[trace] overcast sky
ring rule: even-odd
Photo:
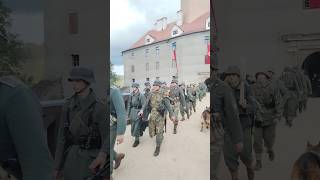
[[[6,6],[10,8],[12,12],[11,11],[12,26],[10,30],[15,33],[19,35],[19,39],[25,42],[32,43],[42,44],[43,42],[44,36],[43,17],[43,0],[2,0]]]
[[[111,12],[110,15],[110,41],[111,47],[110,51],[111,55],[111,61],[114,65],[114,71],[119,74],[123,74],[123,63],[121,53],[122,51],[127,49],[140,38],[149,30],[152,28],[156,20],[164,16],[168,17],[168,22],[175,21],[177,17],[176,18],[176,13],[180,8],[180,0],[111,0],[110,3]]]

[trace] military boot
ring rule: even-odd
[[[174,125],[173,134],[177,134],[177,124]]]
[[[183,116],[180,121],[184,121],[185,119]]]
[[[272,161],[275,159],[275,154],[273,150],[268,150],[267,154],[268,153],[269,160]]]
[[[187,119],[189,119],[190,118],[189,111],[187,114]]]
[[[261,160],[256,160],[256,162],[254,170],[257,171],[261,170],[262,166],[262,164]]]
[[[137,147],[139,144],[139,138],[136,138],[132,146],[133,147]]]
[[[239,175],[238,170],[230,170],[231,175],[232,179],[233,180],[239,180]]]
[[[156,156],[158,156],[160,152],[160,146],[157,146],[153,155]]]
[[[254,178],[254,170],[252,164],[252,162],[249,162],[245,164],[247,168],[247,172],[248,180],[253,180]]]
[[[126,154],[120,153],[118,154],[117,155],[117,156],[115,160],[114,169],[117,169],[120,165],[122,160],[124,159],[125,155]]]

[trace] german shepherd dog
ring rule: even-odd
[[[291,175],[291,180],[320,180],[320,141],[318,145],[313,145],[308,142],[307,145],[306,152],[299,157],[296,161],[293,167]]]
[[[201,127],[200,132],[202,132],[205,126],[206,129],[209,129],[210,125],[210,119],[211,117],[210,108],[206,107],[206,109],[202,112],[201,119]]]

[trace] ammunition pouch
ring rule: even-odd
[[[101,142],[101,138],[97,136],[81,136],[76,144],[78,144],[80,148],[85,150],[100,149],[102,143]]]

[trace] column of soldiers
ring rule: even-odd
[[[167,116],[169,113],[169,118],[174,125],[173,130],[173,134],[177,134],[179,121],[185,121],[185,114],[189,120],[193,110],[196,113],[196,102],[199,97],[199,93],[202,93],[202,98],[204,97],[203,92],[205,95],[206,87],[199,90],[194,83],[186,87],[182,81],[179,85],[177,78],[173,77],[169,87],[165,81],[162,82],[158,79],[154,81],[152,88],[149,81],[145,82],[144,92],[140,93],[139,87],[140,87],[139,83],[134,82],[131,86],[132,89],[127,104],[127,114],[128,118],[127,120],[131,125],[131,134],[134,138],[133,147],[137,147],[140,143],[139,137],[143,136],[143,133],[148,126],[149,128],[149,134],[151,138],[155,136],[156,138],[156,148],[154,152],[154,156],[158,156],[160,152],[160,148],[163,140],[163,134],[166,130]],[[180,113],[182,119],[178,119]]]
[[[275,153],[273,148],[276,138],[276,130],[277,124],[283,117],[286,121],[286,125],[291,127],[294,119],[297,115],[297,113],[306,110],[308,98],[312,93],[310,80],[297,66],[291,67],[286,67],[281,75],[277,77],[273,68],[268,68],[265,70],[257,72],[254,77],[247,75],[246,79],[238,66],[229,66],[222,76],[218,77],[218,65],[214,61],[211,65],[211,77],[205,81],[205,82],[211,93],[211,171],[211,179],[218,180],[218,167],[221,155],[223,152],[225,163],[231,174],[232,180],[239,180],[238,174],[239,158],[246,167],[249,180],[253,180],[255,175],[254,170],[259,171],[262,167],[262,157],[264,150],[268,155],[270,161],[275,160]]]

